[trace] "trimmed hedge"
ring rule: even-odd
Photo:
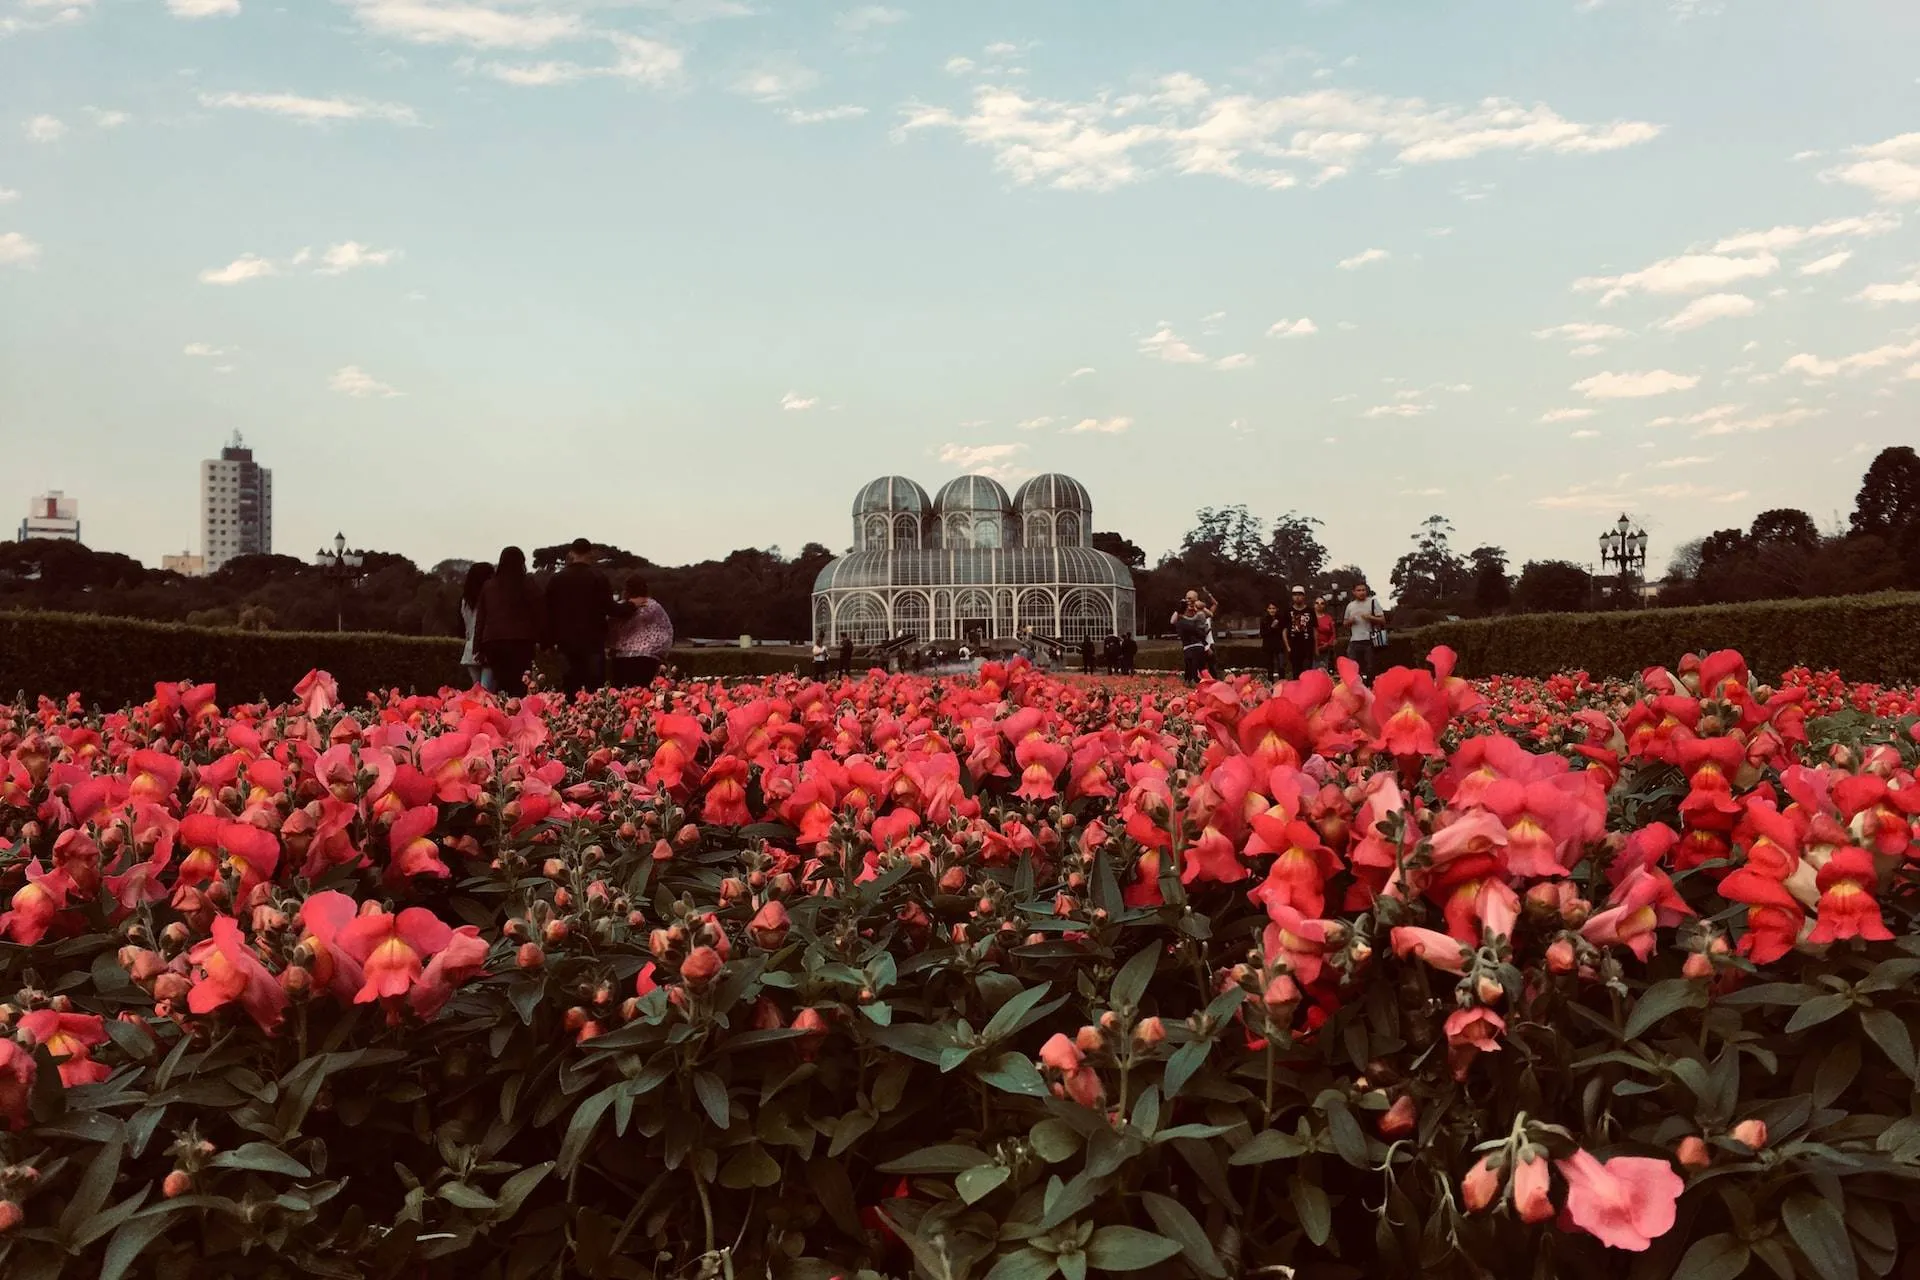
[[[1471,677],[1499,674],[1542,676],[1581,668],[1595,676],[1630,677],[1651,666],[1669,666],[1681,652],[1735,648],[1746,657],[1752,671],[1770,678],[1796,666],[1838,671],[1850,680],[1888,683],[1920,681],[1920,593],[1883,593],[1875,595],[1587,614],[1544,614],[1439,624],[1396,636],[1396,652],[1403,643],[1410,652],[1400,660],[1424,655],[1435,645],[1446,644],[1459,654],[1458,674]]]
[[[345,697],[356,699],[375,690],[430,692],[465,682],[459,663],[462,644],[458,639],[359,632],[249,632],[96,615],[0,611],[0,701],[19,693],[62,697],[77,690],[88,703],[109,706],[146,701],[158,682],[215,683],[222,702],[228,705],[265,698],[284,700],[307,672],[318,667],[334,675]],[[708,677],[755,676],[791,672],[806,659],[767,651],[715,648],[674,650],[669,662],[683,674]]]

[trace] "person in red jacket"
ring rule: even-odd
[[[1335,621],[1329,610],[1326,597],[1319,597],[1314,600],[1316,666],[1331,669],[1336,632]]]

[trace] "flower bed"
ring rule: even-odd
[[[95,716],[74,701],[0,710],[0,1203],[0,1273],[14,1280],[61,1276],[942,1276],[1400,1276],[1687,1277],[1887,1275],[1920,1239],[1914,839],[1920,814],[1913,694],[1797,671],[1767,688],[1730,652],[1622,682],[1455,679],[1444,649],[1431,668],[1271,686],[1056,679],[990,663],[976,680],[694,682],[566,704],[446,693],[341,706],[333,679],[314,673],[285,705],[219,705],[212,686],[162,685],[146,703]]]

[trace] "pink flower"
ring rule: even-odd
[[[1394,927],[1391,932],[1392,947],[1396,955],[1403,958],[1414,953],[1425,963],[1437,969],[1457,975],[1463,974],[1470,954],[1466,947],[1450,935],[1427,929],[1412,927]]]
[[[1514,1207],[1523,1222],[1538,1223],[1553,1217],[1554,1211],[1550,1198],[1550,1172],[1547,1161],[1543,1156],[1528,1160],[1523,1158],[1514,1171],[1512,1182]]]
[[[1567,1216],[1576,1227],[1592,1235],[1609,1247],[1642,1252],[1674,1226],[1677,1202],[1685,1183],[1666,1160],[1643,1157],[1617,1157],[1603,1162],[1582,1149],[1556,1166],[1568,1183]]]
[[[1475,1057],[1480,1053],[1497,1052],[1501,1047],[1497,1039],[1506,1029],[1506,1023],[1500,1015],[1488,1008],[1457,1009],[1445,1022],[1445,1031],[1449,1044],[1449,1062],[1456,1080],[1464,1080]]]
[[[330,674],[316,669],[311,671],[295,686],[294,692],[308,718],[317,717],[339,705],[339,694],[337,682]]]
[[[188,959],[198,972],[188,996],[188,1009],[195,1014],[208,1014],[229,1003],[238,1002],[266,1034],[273,1034],[280,1022],[289,997],[248,946],[238,923],[231,917],[219,916],[212,923],[211,938],[194,946]]]

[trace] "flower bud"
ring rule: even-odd
[[[1463,1202],[1469,1212],[1481,1212],[1492,1203],[1500,1191],[1501,1175],[1490,1166],[1488,1157],[1482,1157],[1469,1171],[1462,1181]]]
[[[1515,1210],[1523,1221],[1533,1223],[1545,1222],[1555,1214],[1550,1197],[1550,1169],[1544,1157],[1522,1161],[1514,1171],[1513,1182],[1513,1194]]]
[[[1683,975],[1689,979],[1702,979],[1711,977],[1713,973],[1713,965],[1709,956],[1701,952],[1690,952],[1683,963]]]
[[[748,926],[748,935],[757,946],[767,950],[775,950],[785,942],[790,927],[790,917],[784,905],[777,901],[769,901],[755,914]]]
[[[1765,1122],[1758,1119],[1748,1119],[1736,1124],[1731,1132],[1733,1138],[1755,1151],[1763,1149],[1767,1146],[1769,1134]]]
[[[178,1168],[166,1174],[162,1187],[163,1196],[168,1199],[176,1198],[189,1192],[192,1188],[191,1176]]]
[[[538,970],[544,966],[545,956],[543,949],[536,943],[529,942],[522,945],[518,950],[516,958],[517,966],[524,971]]]
[[[1133,1039],[1136,1046],[1144,1048],[1155,1046],[1163,1042],[1166,1037],[1164,1025],[1158,1016],[1144,1018],[1133,1030]]]
[[[1692,1170],[1702,1170],[1709,1166],[1711,1159],[1710,1151],[1703,1139],[1696,1135],[1689,1135],[1681,1140],[1676,1149],[1676,1158],[1683,1167]]]
[[[1482,1004],[1489,1005],[1498,1003],[1504,995],[1504,989],[1500,983],[1489,975],[1481,974],[1476,981],[1476,994]]]
[[[1093,1026],[1083,1026],[1076,1035],[1075,1044],[1082,1053],[1097,1053],[1105,1047],[1105,1038],[1100,1029]]]
[[[712,947],[703,945],[694,948],[682,962],[680,968],[680,976],[687,985],[697,989],[705,986],[719,973],[723,962],[718,952]]]
[[[1548,969],[1557,974],[1571,973],[1577,966],[1576,951],[1571,941],[1562,936],[1549,945],[1546,954]]]
[[[1405,1137],[1416,1129],[1418,1118],[1418,1107],[1411,1095],[1403,1095],[1396,1099],[1380,1120],[1378,1126],[1381,1135],[1390,1140]]]
[[[543,930],[543,936],[546,943],[551,946],[557,945],[565,940],[570,932],[570,927],[567,921],[563,919],[553,919],[548,922]]]
[[[12,1200],[0,1200],[0,1234],[5,1234],[20,1224],[24,1217],[24,1212],[20,1204]]]
[[[192,987],[190,980],[183,974],[170,972],[161,974],[154,980],[153,993],[156,1000],[179,1001],[186,999]]]
[[[310,990],[312,981],[310,972],[304,967],[299,965],[291,965],[280,973],[279,982],[282,990],[291,996],[302,996]]]

